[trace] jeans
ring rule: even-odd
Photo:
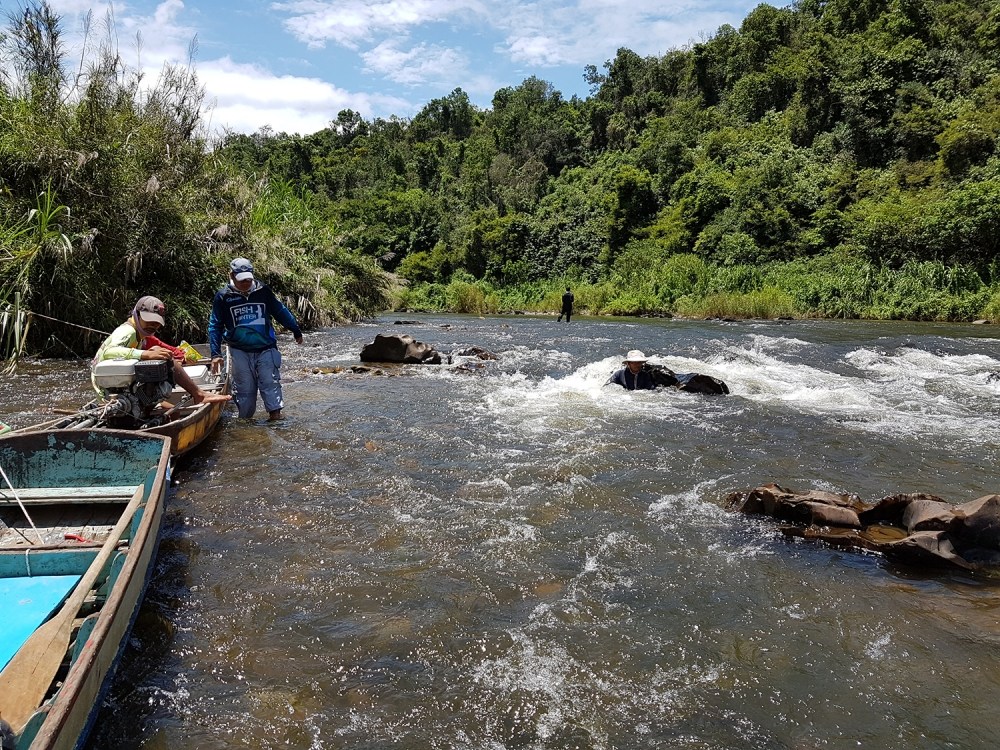
[[[231,348],[233,379],[233,397],[237,405],[240,418],[251,418],[256,410],[258,389],[268,413],[279,411],[283,408],[282,390],[280,379],[281,355],[276,347],[260,352],[248,352]]]

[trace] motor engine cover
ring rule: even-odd
[[[141,360],[134,363],[134,372],[135,382],[140,383],[156,383],[171,380],[173,360]]]
[[[110,391],[128,388],[134,380],[136,360],[120,359],[109,359],[97,363],[93,369],[93,379],[96,386]]]
[[[110,391],[120,391],[128,388],[134,383],[155,383],[167,381],[172,383],[173,379],[172,360],[145,360],[111,359],[98,362],[93,369],[94,383],[100,388]]]

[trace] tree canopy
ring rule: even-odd
[[[14,125],[0,134],[0,275],[8,306],[14,290],[29,308],[111,326],[110,313],[141,293],[162,290],[196,331],[225,257],[242,253],[272,269],[276,286],[312,325],[369,315],[388,305],[392,278],[410,286],[395,299],[404,307],[444,307],[450,295],[481,307],[546,306],[565,282],[585,285],[577,306],[601,312],[708,312],[695,301],[735,295],[762,295],[796,314],[963,319],[1000,316],[1000,203],[1000,6],[989,0],[800,0],[787,7],[757,6],[737,29],[726,25],[696,45],[645,58],[623,47],[612,60],[582,70],[592,92],[586,99],[567,98],[538,76],[495,92],[490,108],[478,109],[461,88],[428,103],[412,118],[365,119],[351,109],[337,113],[326,129],[305,136],[262,130],[209,143],[197,129],[202,95],[193,66],[166,68],[156,86],[144,89],[108,43],[80,79],[64,72],[57,20],[44,3],[13,17],[4,45],[0,116]]]
[[[251,167],[300,184],[324,198],[326,215],[338,225],[347,245],[416,282],[446,283],[457,270],[498,286],[568,277],[592,281],[614,279],[637,254],[654,260],[687,253],[714,267],[790,262],[834,254],[853,263],[899,271],[909,262],[962,266],[992,285],[997,256],[997,210],[990,198],[998,188],[997,136],[1000,131],[999,9],[987,0],[803,0],[783,9],[759,4],[737,29],[725,25],[705,41],[652,58],[621,48],[615,58],[583,72],[593,91],[586,100],[566,99],[536,76],[495,93],[491,109],[477,110],[460,89],[429,104],[413,120],[346,126],[339,117],[327,132],[304,136],[263,134],[263,147]],[[285,152],[304,150],[314,169],[306,175],[285,166]]]

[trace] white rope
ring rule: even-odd
[[[41,545],[45,543],[29,514],[26,508],[17,493],[2,466],[0,464],[0,475],[2,475],[6,483],[25,516],[38,538],[38,543]]]
[[[110,333],[96,329],[62,320],[31,311],[28,311],[27,315],[43,318],[55,322],[59,322],[67,325],[106,336]]]

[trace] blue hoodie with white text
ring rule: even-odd
[[[297,337],[301,336],[301,329],[291,312],[276,297],[269,287],[255,279],[250,289],[245,295],[230,283],[215,294],[208,329],[211,357],[221,357],[223,340],[233,348],[249,352],[260,352],[277,346],[277,339],[271,320],[275,319]]]

